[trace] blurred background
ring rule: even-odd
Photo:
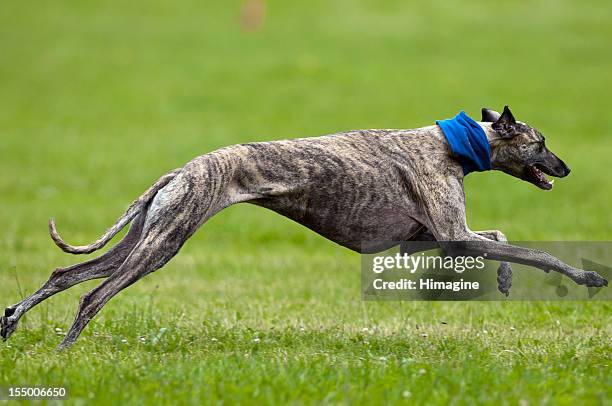
[[[466,179],[468,223],[473,229],[500,229],[512,240],[608,240],[612,238],[610,155],[612,151],[612,8],[607,0],[572,1],[568,0],[470,1],[313,0],[306,2],[250,0],[206,1],[99,1],[80,0],[24,2],[8,0],[0,4],[0,297],[7,306],[38,287],[55,267],[68,265],[78,260],[60,252],[48,237],[47,220],[55,216],[60,233],[72,244],[93,242],[157,177],[197,156],[228,144],[320,135],[362,128],[416,128],[452,116],[462,109],[478,120],[482,106],[499,110],[508,103],[516,117],[542,130],[549,147],[573,169],[570,177],[558,181],[550,193],[500,173],[474,173]],[[548,333],[552,319],[571,320],[577,339],[610,309],[583,305],[515,305],[503,309],[490,305],[425,304],[362,304],[359,291],[359,257],[290,221],[256,206],[241,205],[230,208],[209,221],[166,268],[110,302],[97,320],[104,325],[87,329],[82,339],[91,346],[108,342],[92,338],[95,330],[126,337],[173,323],[180,338],[189,330],[206,337],[201,323],[219,321],[221,334],[246,328],[265,329],[287,325],[343,326],[357,331],[374,320],[396,332],[415,322],[423,328],[443,314],[448,326],[490,322],[535,328],[535,335]],[[60,340],[46,334],[57,322],[65,330],[73,317],[79,295],[98,282],[89,282],[45,303],[33,311],[11,342],[19,349],[35,347],[45,353]],[[156,312],[140,319],[125,317],[125,309],[143,309],[154,301]],[[470,354],[484,354],[498,342],[478,341]],[[9,372],[26,382],[31,373],[25,365]],[[76,363],[72,383],[77,381],[88,365]],[[440,375],[466,365],[451,365],[440,362]],[[602,386],[583,384],[584,390]],[[151,361],[150,369],[163,368]]]

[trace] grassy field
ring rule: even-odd
[[[612,24],[612,9],[607,1],[472,1],[452,2],[350,1],[268,2],[267,20],[261,31],[247,32],[240,26],[240,2],[132,2],[46,1],[33,3],[8,0],[0,8],[0,294],[2,308],[38,288],[54,268],[78,261],[54,247],[47,234],[46,221],[54,215],[64,236],[73,243],[93,242],[123,211],[125,207],[163,173],[203,153],[232,143],[318,135],[356,128],[414,128],[454,115],[460,108],[476,117],[482,106],[500,108],[509,103],[517,118],[537,126],[546,136],[549,147],[572,167],[572,175],[558,182],[550,193],[498,173],[472,174],[466,181],[469,223],[473,229],[501,228],[511,240],[612,240],[610,157],[612,149]],[[606,302],[420,303],[411,302],[367,303],[360,300],[360,256],[325,240],[295,223],[257,207],[245,205],[229,208],[206,224],[167,266],[116,296],[87,328],[71,352],[58,354],[54,349],[74,317],[79,297],[99,282],[84,283],[45,302],[26,315],[11,340],[0,345],[0,385],[68,386],[72,404],[319,403],[372,403],[607,404],[612,400],[610,303]]]

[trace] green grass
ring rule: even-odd
[[[476,116],[480,108],[511,105],[517,118],[539,127],[549,144],[573,169],[549,194],[499,173],[473,174],[466,181],[469,223],[473,229],[500,228],[513,240],[606,240],[612,238],[612,181],[607,175],[612,144],[612,52],[612,9],[606,1],[453,2],[349,1],[270,2],[264,30],[245,34],[238,21],[240,2],[21,2],[8,0],[0,8],[0,298],[5,306],[41,286],[53,269],[76,261],[55,248],[47,235],[46,222],[53,215],[68,241],[82,243],[94,240],[155,178],[197,155],[231,143],[325,134],[355,128],[411,128],[429,124],[463,109]],[[206,224],[171,263],[114,298],[84,332],[71,353],[57,354],[54,349],[73,319],[79,296],[97,284],[91,281],[48,300],[25,316],[12,340],[0,346],[0,384],[68,385],[71,403],[322,403],[401,403],[604,404],[610,402],[610,306],[607,302],[475,303],[367,303],[360,300],[360,257],[327,241],[300,226],[263,209],[246,205],[229,208]]]

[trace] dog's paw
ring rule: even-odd
[[[5,309],[5,315],[0,318],[0,335],[5,342],[8,339],[16,329],[18,320],[18,318],[14,316],[15,310],[14,308],[9,307]]]
[[[512,285],[512,275],[513,277],[512,270],[510,264],[506,262],[502,262],[497,270],[497,274],[498,290],[507,297],[509,294],[510,289]]]
[[[584,284],[588,287],[599,287],[608,286],[608,281],[596,272],[592,271],[584,271]]]
[[[3,341],[6,341],[10,335],[9,328],[8,329],[9,324],[8,319],[6,316],[1,316],[0,319],[0,336],[2,337]]]

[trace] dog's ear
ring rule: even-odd
[[[482,122],[490,122],[492,123],[497,121],[501,116],[499,112],[486,108],[482,108]]]
[[[515,119],[508,106],[505,106],[503,111],[500,117],[492,124],[492,128],[503,138],[511,138],[518,135],[517,124]]]

